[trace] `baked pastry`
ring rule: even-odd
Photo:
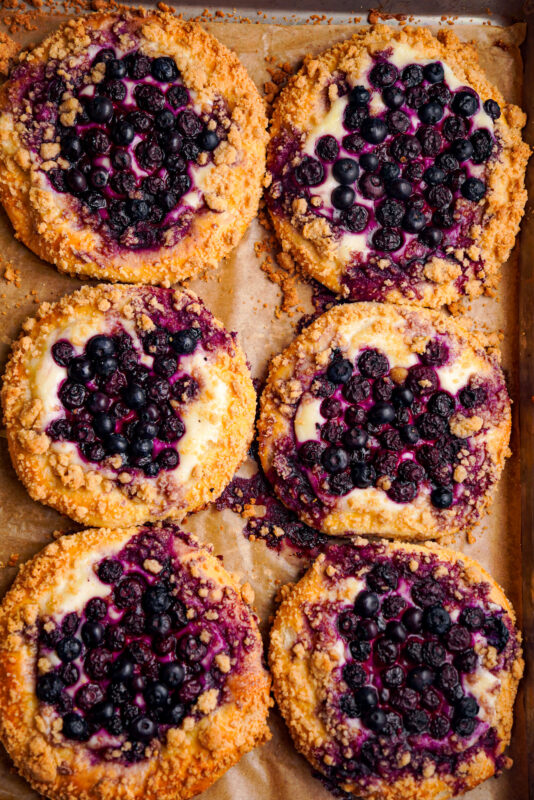
[[[94,525],[127,525],[169,516],[179,519],[218,497],[245,456],[253,433],[255,394],[244,355],[233,334],[228,333],[192,292],[158,288],[103,285],[84,288],[54,304],[43,303],[36,319],[30,317],[7,365],[2,393],[9,448],[14,467],[33,499],[46,503],[79,522]]]
[[[259,424],[259,451],[263,468],[278,497],[307,524],[329,534],[365,533],[410,539],[437,538],[471,528],[487,509],[508,452],[510,429],[510,405],[497,349],[484,335],[471,329],[469,318],[451,318],[431,310],[383,304],[360,303],[340,305],[322,315],[273,360],[262,397]]]
[[[279,96],[273,118],[267,159],[271,182],[267,199],[274,226],[284,248],[315,278],[345,298],[417,304],[436,307],[465,295],[472,297],[493,291],[498,282],[500,265],[509,257],[525,204],[524,173],[530,149],[521,140],[520,131],[527,119],[520,109],[504,101],[499,91],[488,82],[479,66],[475,48],[460,42],[451,31],[440,31],[435,39],[427,29],[394,29],[379,25],[364,29],[315,58],[310,58]]]
[[[240,587],[218,560],[172,524],[163,524],[117,530],[99,529],[63,536],[25,565],[0,607],[0,668],[0,737],[17,768],[36,790],[50,798],[105,799],[110,798],[185,799],[207,788],[247,752],[271,737],[266,722],[270,701],[270,679],[262,663],[263,649],[255,615],[248,606],[253,593],[248,583]]]
[[[120,14],[99,13],[70,20],[32,51],[21,54],[20,63],[0,91],[0,198],[19,238],[39,256],[72,274],[116,281],[169,284],[213,267],[237,244],[257,210],[265,164],[266,120],[263,103],[251,79],[237,57],[195,23],[181,21],[170,13],[126,11]]]
[[[367,800],[443,800],[465,792],[512,763],[503,754],[510,740],[514,699],[523,668],[520,640],[512,607],[497,584],[483,568],[467,556],[433,545],[424,546],[357,540],[352,544],[332,545],[293,588],[289,588],[273,623],[269,655],[276,700],[296,745],[332,787],[341,788]]]

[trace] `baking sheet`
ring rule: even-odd
[[[214,275],[188,283],[227,326],[237,331],[252,366],[253,377],[263,380],[269,359],[291,341],[299,314],[292,316],[277,311],[281,301],[280,290],[259,267],[265,256],[256,257],[255,245],[265,239],[265,231],[255,219],[239,246]],[[327,800],[332,797],[312,775],[308,763],[296,753],[278,714],[273,710],[270,718],[273,740],[250,754],[202,796],[203,800],[270,800],[275,797],[312,797],[316,800]],[[184,526],[214,544],[216,553],[223,553],[226,567],[248,579],[256,591],[256,606],[265,633],[279,585],[296,578],[307,564],[289,551],[271,551],[263,541],[249,542],[243,535],[244,520],[232,512],[208,509],[189,518]],[[58,273],[15,240],[4,213],[0,212],[0,366],[2,370],[13,338],[18,335],[23,318],[35,312],[37,301],[52,301],[77,288],[81,282]],[[506,466],[491,514],[477,530],[474,543],[458,540],[455,546],[478,559],[504,587],[521,617],[521,524],[518,491],[520,476],[517,407],[515,403],[511,446],[514,454]],[[267,68],[283,61],[296,68],[307,51],[316,53],[353,32],[355,25],[246,25],[222,21],[204,26],[237,52],[261,90],[270,77]],[[75,523],[30,500],[15,475],[8,458],[4,432],[0,439],[0,560],[6,565],[0,572],[0,593],[12,582],[16,569],[10,565],[17,559],[24,561],[49,541],[53,530],[75,530]],[[456,26],[460,38],[476,40],[483,68],[509,101],[520,103],[522,66],[519,49],[526,27],[520,23],[506,29],[487,24]],[[503,363],[512,399],[518,399],[518,317],[519,287],[517,253],[504,268],[497,299],[479,299],[469,307],[478,324],[503,331]],[[471,800],[519,800],[527,797],[527,754],[522,698],[517,703],[511,755],[515,761],[512,770],[466,795]],[[14,773],[4,752],[0,756],[0,800],[37,797],[35,793]],[[47,15],[34,22],[39,30],[21,32],[13,37],[23,44],[39,40],[64,17]],[[310,287],[297,280],[297,291],[301,306],[311,312]],[[252,461],[241,468],[244,474],[255,469]]]

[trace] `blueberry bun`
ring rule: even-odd
[[[218,497],[245,456],[252,436],[255,407],[255,394],[244,355],[233,334],[228,333],[193,292],[159,288],[104,285],[84,288],[54,304],[42,304],[37,317],[27,320],[5,371],[2,395],[9,448],[14,467],[33,499],[46,503],[79,522],[95,525],[125,525],[166,517],[179,519]]]
[[[97,800],[113,797],[184,800],[207,788],[245,753],[270,738],[266,722],[270,701],[270,679],[262,663],[262,645],[255,614],[249,609],[253,591],[247,583],[240,587],[216,558],[173,525],[165,523],[121,530],[89,530],[59,538],[24,566],[0,607],[0,666],[0,737],[17,768],[38,792],[50,798]]]
[[[473,329],[468,317],[451,318],[440,313],[416,307],[383,304],[361,303],[335,306],[303,331],[282,354],[273,359],[262,398],[259,422],[259,451],[264,471],[280,499],[306,523],[328,534],[367,533],[405,539],[438,538],[472,528],[487,511],[507,455],[510,432],[510,402],[500,364],[500,355],[492,341]]]
[[[440,31],[435,39],[428,30],[407,27],[401,30],[379,25],[364,29],[315,58],[311,57],[279,96],[274,112],[267,162],[270,185],[266,199],[280,241],[309,274],[346,299],[387,301],[436,307],[465,295],[472,297],[493,291],[499,280],[499,270],[513,246],[526,199],[524,176],[529,150],[520,133],[526,118],[520,109],[508,103],[482,73],[474,47],[462,43],[451,31]]]
[[[503,753],[510,740],[514,699],[523,669],[520,637],[511,605],[490,575],[469,557],[433,544],[426,546],[358,539],[352,543],[331,546],[294,587],[288,587],[273,624],[269,654],[275,697],[297,747],[327,781],[327,785],[369,800],[443,800],[464,793],[512,763]]]
[[[119,14],[94,14],[70,20],[33,50],[24,53],[0,92],[0,198],[19,238],[39,256],[72,274],[122,282],[171,284],[213,267],[234,248],[257,211],[265,162],[266,121],[263,104],[254,85],[236,56],[195,23],[180,20],[170,13],[125,11]]]

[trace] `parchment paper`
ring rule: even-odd
[[[227,327],[237,331],[252,366],[253,377],[264,379],[269,358],[291,342],[297,317],[274,313],[280,302],[280,291],[260,269],[253,245],[266,236],[258,221],[254,221],[238,248],[209,279],[189,283]],[[271,800],[288,797],[327,800],[333,798],[312,775],[310,765],[296,752],[276,710],[271,711],[272,741],[248,755],[203,795],[201,800]],[[263,541],[249,542],[242,533],[244,521],[233,512],[208,509],[189,518],[184,527],[194,531],[203,540],[214,544],[216,553],[223,553],[226,567],[248,579],[256,591],[256,607],[266,634],[280,584],[297,578],[307,566],[288,551],[279,553],[268,549]],[[511,442],[514,455],[507,463],[490,516],[480,526],[473,545],[459,538],[455,546],[478,559],[504,587],[521,618],[521,560],[519,468],[516,414]],[[0,279],[0,367],[3,371],[12,338],[18,335],[23,318],[36,311],[36,299],[52,301],[77,288],[81,282],[60,274],[16,241],[4,213],[0,214],[0,278],[9,262],[20,272],[19,285]],[[223,22],[204,26],[237,52],[261,90],[268,79],[266,56],[297,67],[306,52],[318,52],[355,31],[352,25],[297,26],[251,25]],[[0,435],[0,560],[7,564],[15,553],[23,562],[48,543],[54,530],[74,530],[77,525],[44,506],[32,502],[16,478],[8,456],[4,430]],[[521,23],[507,29],[486,25],[457,27],[458,36],[476,40],[483,68],[509,101],[520,103],[522,68],[519,46],[526,31]],[[503,331],[503,362],[512,398],[517,397],[518,323],[518,263],[515,255],[504,268],[498,298],[477,300],[469,311],[479,323]],[[520,800],[527,795],[524,718],[521,693],[517,704],[511,752],[515,766],[497,781],[491,780],[467,795],[472,800]],[[38,797],[15,773],[3,750],[0,754],[0,800]],[[17,38],[23,45],[39,40],[64,17],[47,15],[37,23],[38,31],[24,32]],[[17,570],[12,565],[0,570],[0,593],[9,586]],[[309,286],[299,282],[299,297],[307,310],[311,311]],[[253,463],[246,463],[241,472],[253,471]]]

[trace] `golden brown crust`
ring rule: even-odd
[[[473,87],[484,101],[492,97],[502,108],[501,117],[495,121],[495,133],[500,145],[499,156],[488,163],[488,192],[483,203],[482,223],[474,225],[471,234],[476,246],[465,252],[454,251],[455,260],[449,262],[435,256],[426,263],[423,279],[414,280],[413,289],[404,290],[384,284],[382,300],[395,303],[406,303],[434,307],[451,303],[464,294],[473,298],[483,293],[493,295],[499,281],[500,267],[507,259],[514,244],[526,200],[523,176],[531,149],[521,140],[521,130],[526,120],[525,114],[516,106],[505,102],[499,90],[491,85],[480,68],[476,48],[460,41],[452,31],[439,31],[436,39],[426,28],[393,29],[381,24],[362,29],[347,41],[338,44],[316,57],[308,57],[300,70],[277,97],[271,127],[270,159],[274,158],[277,138],[288,127],[295,136],[306,136],[325,114],[324,95],[334,73],[345,73],[356,82],[371,54],[379,52],[392,45],[409,45],[420,59],[439,59],[449,65],[460,83]],[[347,257],[326,218],[303,215],[297,208],[290,220],[273,205],[270,210],[275,229],[285,251],[289,252],[311,275],[336,293],[349,297],[349,288],[343,279],[347,268]],[[462,262],[467,279],[463,288],[458,285]],[[482,262],[480,272],[475,273],[471,259]]]
[[[53,365],[49,350],[52,342],[62,337],[60,331],[67,329],[79,337],[82,347],[88,337],[105,329],[108,317],[133,326],[133,331],[142,332],[147,323],[144,295],[159,291],[141,287],[100,285],[96,287],[85,287],[53,304],[43,303],[36,317],[26,321],[23,334],[15,344],[4,377],[2,395],[9,450],[16,471],[32,498],[55,508],[81,523],[99,525],[139,523],[146,520],[170,517],[179,519],[218,497],[245,456],[252,437],[255,408],[255,395],[244,353],[238,345],[218,347],[191,367],[202,388],[198,398],[188,405],[184,421],[190,420],[190,436],[182,441],[181,470],[185,453],[189,471],[178,485],[161,475],[153,479],[129,475],[127,469],[118,474],[108,474],[76,457],[74,444],[66,450],[52,442],[45,431],[50,419],[46,412],[47,404],[57,404],[57,380],[51,388],[46,385],[47,366]],[[194,292],[176,292],[172,295],[175,310],[201,312],[204,308]],[[224,332],[223,324],[213,319],[214,329]]]
[[[487,511],[492,500],[494,487],[501,473],[507,456],[511,425],[510,403],[499,364],[500,356],[495,344],[472,326],[472,322],[468,317],[452,318],[435,311],[414,307],[367,303],[337,305],[322,315],[299,335],[285,351],[271,362],[267,383],[261,398],[258,424],[260,457],[264,471],[273,480],[275,491],[286,502],[280,480],[273,476],[273,465],[287,442],[294,442],[294,423],[301,398],[308,389],[315,374],[324,372],[334,349],[353,362],[361,349],[376,348],[387,356],[391,367],[401,366],[404,373],[436,335],[445,336],[453,359],[450,367],[436,368],[443,388],[455,393],[472,378],[495,383],[497,400],[495,409],[486,405],[467,416],[457,411],[451,419],[451,429],[456,436],[469,439],[470,445],[486,449],[486,458],[482,470],[471,477],[477,485],[485,480],[487,489],[469,500],[465,507],[455,506],[443,512],[432,506],[429,493],[420,492],[412,503],[392,502],[380,488],[356,489],[341,498],[323,499],[322,514],[315,515],[313,506],[298,505],[293,508],[304,521],[328,534],[339,535],[354,533],[375,534],[396,538],[424,540],[430,536],[437,538],[471,528]],[[465,468],[455,474],[455,481],[462,484],[471,468],[467,455],[460,463]],[[318,411],[314,411],[313,421],[324,422]]]
[[[297,748],[320,772],[325,769],[316,756],[317,749],[328,737],[328,733],[316,713],[317,698],[323,695],[322,691],[336,662],[333,654],[330,662],[303,648],[293,647],[306,625],[302,612],[304,604],[320,602],[332,588],[332,577],[335,581],[335,569],[328,557],[320,556],[297,585],[285,587],[284,598],[277,612],[271,632],[269,655],[275,698]],[[473,788],[496,772],[495,760],[481,747],[457,774],[440,773],[417,779],[411,774],[392,781],[375,777],[365,785],[348,782],[341,787],[368,800],[434,800],[444,800]],[[419,545],[396,542],[382,542],[389,555],[399,551],[409,555],[416,570],[418,563],[433,555],[438,557],[439,565],[447,570],[457,564],[461,569],[458,584],[472,587],[483,582],[489,585],[488,601],[504,609],[514,627],[516,622],[514,610],[501,588],[482,566],[465,554],[446,549],[432,542]],[[509,744],[513,720],[513,706],[524,666],[520,644],[522,635],[516,631],[517,645],[513,661],[504,669],[493,672],[500,683],[490,724],[496,728],[499,744],[497,754],[501,755]],[[351,602],[354,589],[340,581],[339,597]],[[366,539],[354,539],[354,544],[365,547]],[[490,653],[487,668],[495,667]]]
[[[21,64],[43,65],[51,58],[77,59],[83,56],[93,30],[107,30],[120,20],[126,20],[131,29],[140,33],[140,49],[149,56],[168,55],[174,58],[188,87],[195,91],[199,106],[209,109],[215,95],[223,95],[228,107],[228,141],[221,144],[214,154],[216,165],[210,178],[206,212],[195,214],[187,234],[177,244],[151,250],[110,249],[109,243],[93,228],[81,222],[67,195],[60,195],[52,190],[40,167],[42,160],[39,154],[31,155],[22,142],[23,125],[13,115],[9,99],[12,81],[0,88],[0,198],[19,238],[40,257],[55,264],[61,271],[115,281],[169,285],[215,267],[239,241],[257,211],[265,162],[266,120],[264,106],[255,86],[237,57],[196,23],[182,21],[169,12],[126,11],[121,15],[98,13],[71,20],[32,51],[21,54]]]
[[[102,800],[138,798],[173,800],[184,800],[204,790],[232,766],[247,752],[271,738],[266,719],[270,703],[270,679],[262,664],[262,641],[250,610],[246,610],[255,644],[247,653],[242,668],[230,682],[231,699],[193,724],[171,729],[166,741],[155,748],[151,757],[132,765],[95,759],[83,744],[67,741],[52,727],[46,706],[39,705],[35,695],[35,639],[27,636],[40,614],[62,613],[78,607],[76,597],[86,573],[94,563],[107,555],[118,552],[139,529],[129,528],[120,530],[100,529],[64,536],[46,548],[23,567],[0,607],[0,628],[1,632],[0,663],[3,678],[0,682],[0,736],[21,775],[40,793],[55,800]],[[174,547],[183,569],[234,592],[236,607],[246,609],[238,585],[216,558],[197,546],[181,542]]]

